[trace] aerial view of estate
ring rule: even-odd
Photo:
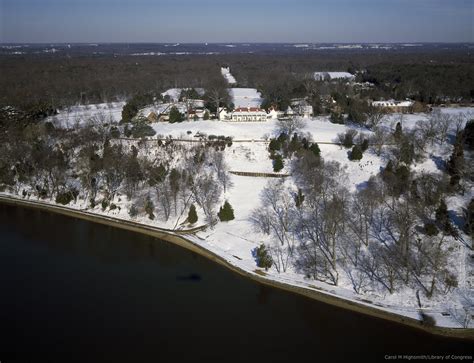
[[[252,1],[84,0],[0,0],[0,362],[180,362],[244,362],[460,360],[472,363],[474,332],[474,4],[473,0],[420,0]]]

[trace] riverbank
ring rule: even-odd
[[[92,213],[38,201],[25,200],[0,194],[0,203],[43,210],[110,226],[144,234],[161,239],[180,246],[222,265],[236,273],[251,279],[259,283],[302,295],[335,306],[379,318],[406,325],[436,335],[474,340],[474,329],[466,329],[423,325],[418,319],[387,311],[365,302],[346,299],[316,287],[312,289],[287,283],[273,279],[260,269],[251,270],[243,268],[232,261],[200,245],[192,240],[191,231],[175,231],[162,229],[135,222],[112,217],[108,217]]]

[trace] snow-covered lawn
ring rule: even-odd
[[[232,263],[250,272],[256,270],[256,263],[252,254],[253,249],[268,238],[255,232],[249,220],[252,210],[258,207],[262,191],[269,179],[231,175],[233,186],[221,197],[221,204],[227,199],[235,209],[235,221],[217,223],[214,229],[209,229],[190,237],[194,242],[216,253]],[[234,142],[232,146],[225,149],[225,158],[230,170],[235,171],[260,172],[273,172],[272,163],[269,158],[267,138],[275,136],[277,120],[266,121],[262,122],[188,121],[174,124],[164,123],[151,124],[158,135],[197,140],[193,137],[198,133],[229,136],[244,142]],[[369,150],[364,153],[362,160],[355,162],[348,160],[348,150],[330,143],[337,142],[337,134],[342,133],[353,126],[331,124],[326,116],[306,120],[306,125],[303,131],[310,134],[313,140],[320,143],[321,155],[325,160],[339,161],[347,173],[347,180],[343,181],[352,192],[363,186],[371,176],[377,174],[387,162]],[[304,287],[321,289],[328,293],[354,300],[369,300],[382,309],[419,319],[417,302],[412,289],[402,289],[393,294],[373,293],[365,295],[358,295],[353,291],[351,282],[342,277],[338,287],[307,279],[290,268],[287,272],[279,274],[271,268],[267,274],[268,278]],[[449,296],[440,296],[428,301],[423,301],[423,305],[434,315],[438,326],[459,327],[459,323],[451,316],[445,316],[440,314],[459,309],[464,298],[471,299],[472,305],[472,290],[467,289],[468,264],[469,255],[461,245],[453,252],[458,261],[459,283],[461,288]],[[53,118],[65,125],[81,118],[104,114],[116,121],[120,120],[123,103],[117,103],[110,106],[105,104],[89,107],[79,106],[61,113]],[[451,147],[432,147],[428,158],[412,167],[415,171],[439,172],[439,162],[449,157]],[[255,89],[231,89],[233,99],[236,107],[259,105],[260,96]],[[129,202],[124,197],[117,204],[122,209],[103,213],[98,206],[92,212],[128,219]],[[474,197],[474,192],[471,188],[462,198],[458,196],[449,198],[447,202],[450,211],[459,211],[468,199]],[[427,120],[428,114],[409,114],[402,117],[404,129],[413,128],[419,120]],[[166,224],[158,220],[151,221],[146,217],[139,217],[137,221],[165,228],[174,228],[178,220],[171,218]],[[455,115],[461,113],[474,115],[474,108],[443,108],[440,112]],[[391,127],[400,120],[400,115],[395,114],[387,117],[383,122],[384,126]],[[70,207],[81,209],[85,206],[77,204]],[[288,172],[290,168],[286,164],[283,172]],[[358,129],[358,131],[370,134],[368,130]],[[203,222],[204,218],[200,213],[199,220]]]
[[[402,124],[404,129],[413,129],[418,121],[426,121],[430,115],[425,113],[405,114],[394,113],[389,115],[385,116],[382,124],[389,126],[393,125],[398,122]],[[458,107],[454,108],[435,108],[434,111],[437,110],[441,111],[442,114],[446,114],[454,116],[461,114],[466,115],[468,119],[474,118],[474,108],[470,107]]]
[[[169,96],[172,101],[177,102],[179,101],[179,98],[183,89],[184,88],[172,88],[160,94],[164,97],[167,96]],[[202,88],[194,88],[197,93],[201,96],[203,96],[205,92],[206,91]]]
[[[155,123],[151,125],[159,135],[193,139],[194,135],[199,132],[208,135],[219,135],[230,136],[237,140],[264,140],[274,136],[277,124],[277,120],[269,120],[265,122],[235,122],[225,121],[210,120],[206,121],[187,121],[173,124],[167,123]],[[337,134],[345,131],[348,127],[344,125],[339,125],[329,122],[328,117],[319,117],[311,119],[306,119],[306,126],[302,132],[309,132],[312,136],[314,141],[319,142],[336,142]],[[191,134],[187,135],[187,131],[191,131]]]
[[[260,107],[263,100],[261,94],[256,89],[252,88],[230,88],[229,93],[235,108],[242,107]]]
[[[266,143],[258,143],[247,142],[243,143],[234,143],[232,147],[225,149],[225,159],[231,171],[259,172],[268,173],[273,173],[272,161],[269,159],[268,144]]]
[[[126,102],[110,102],[112,103],[107,103],[87,105],[79,105],[59,110],[57,115],[49,117],[46,120],[67,128],[72,128],[77,124],[82,125],[90,119],[95,117],[107,122],[119,122],[122,117],[122,109]]]

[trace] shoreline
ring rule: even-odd
[[[177,245],[219,264],[240,275],[261,284],[293,293],[341,308],[400,324],[424,331],[429,334],[451,338],[474,340],[474,329],[428,326],[424,325],[418,320],[391,312],[366,304],[306,288],[270,279],[253,271],[249,271],[233,264],[221,256],[197,244],[186,238],[186,234],[192,234],[195,230],[185,231],[174,231],[151,226],[114,217],[109,217],[91,213],[63,206],[36,201],[27,200],[7,195],[0,195],[0,203],[46,211],[105,225],[151,236]]]

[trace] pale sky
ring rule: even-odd
[[[0,0],[0,42],[157,42],[366,42],[474,42],[474,0],[229,0]]]

